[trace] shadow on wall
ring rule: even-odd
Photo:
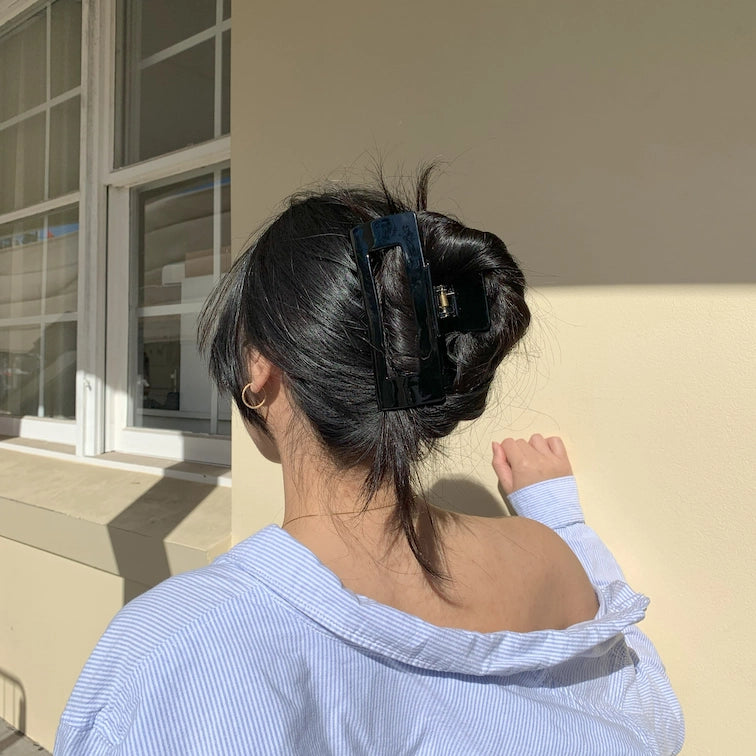
[[[2,706],[0,717],[5,720],[18,731],[25,732],[26,726],[26,697],[23,685],[19,679],[0,667],[0,684],[2,688],[0,699]],[[16,733],[0,741],[0,753],[18,739]]]
[[[493,218],[492,230],[500,234],[520,263],[531,286],[756,284],[756,267],[747,197],[753,197],[756,187],[745,166],[732,166],[726,183],[739,186],[740,192],[703,184],[692,175],[709,156],[702,155],[671,167],[669,173],[656,174],[651,167],[633,180],[607,171],[602,164],[596,165],[590,149],[584,145],[577,154],[586,159],[589,167],[579,166],[576,156],[560,155],[548,169],[549,183],[525,176],[513,181],[520,194],[500,198],[503,209],[498,218],[487,208],[484,216]],[[636,163],[646,165],[652,145],[634,143]],[[633,159],[625,154],[623,162]]]
[[[491,492],[482,485],[471,479],[463,477],[446,477],[438,480],[430,487],[426,493],[428,500],[434,505],[442,509],[466,515],[488,517],[499,517],[503,514],[512,513],[505,499],[494,496]]]
[[[171,572],[165,541],[169,534],[212,492],[212,486],[200,484],[169,477],[162,477],[148,490],[136,499],[116,517],[108,523],[107,528],[120,575],[124,576],[124,605],[137,596],[169,577]],[[179,462],[174,468],[182,467]]]

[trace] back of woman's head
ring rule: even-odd
[[[269,434],[263,416],[242,402],[251,354],[257,352],[281,370],[283,386],[296,413],[309,423],[318,441],[338,469],[363,471],[365,505],[380,488],[390,484],[396,495],[395,523],[402,529],[417,560],[431,576],[441,572],[418,538],[417,516],[428,509],[423,499],[413,494],[416,464],[461,421],[475,419],[483,412],[497,365],[525,333],[530,316],[524,297],[525,281],[518,266],[497,235],[468,228],[450,217],[426,210],[429,170],[420,175],[412,201],[385,188],[341,188],[292,196],[286,208],[242,255],[209,300],[200,322],[200,343],[209,354],[210,371],[220,390],[232,396],[244,420]],[[350,237],[352,228],[380,217],[415,210],[423,252],[434,286],[452,286],[462,277],[478,274],[482,279],[490,320],[489,330],[470,333],[449,332],[443,338],[453,376],[443,402],[386,411],[379,410],[367,314]],[[400,251],[384,255],[375,272],[388,368],[397,374],[411,373],[417,363],[417,326]]]

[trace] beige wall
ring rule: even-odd
[[[540,431],[563,433],[572,451],[589,520],[616,552],[632,584],[654,599],[645,626],[662,652],[688,718],[687,754],[750,754],[756,741],[750,720],[756,699],[752,678],[756,657],[749,635],[754,617],[754,392],[756,270],[752,223],[756,181],[756,101],[751,95],[756,64],[756,5],[748,0],[724,3],[656,2],[431,2],[364,4],[346,2],[234,4],[232,111],[233,233],[238,246],[288,192],[323,177],[362,176],[369,154],[383,154],[388,172],[439,156],[451,162],[435,187],[435,205],[502,235],[538,287],[530,298],[538,317],[524,354],[502,372],[501,406],[451,443],[451,460],[430,474],[442,496],[473,485],[481,508],[495,506],[488,460],[489,437]],[[234,445],[234,533],[236,540],[280,515],[280,488],[275,467],[262,460],[237,426]]]
[[[2,710],[0,716],[26,732],[38,742],[51,750],[60,714],[84,662],[109,622],[122,605],[124,592],[129,587],[119,577],[11,540],[0,538],[0,583],[2,587],[3,621],[0,625],[0,645],[4,662],[0,674]]]

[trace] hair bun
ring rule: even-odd
[[[418,222],[425,258],[429,266],[433,284],[452,287],[463,277],[478,275],[482,277],[490,318],[490,328],[485,331],[464,333],[452,331],[445,336],[446,350],[455,370],[452,392],[444,405],[425,408],[439,421],[444,414],[447,421],[442,424],[448,433],[459,421],[477,418],[484,409],[488,391],[499,363],[524,335],[530,322],[530,313],[525,300],[525,281],[521,270],[501,239],[494,234],[467,227],[454,218],[436,213],[419,211]],[[379,276],[379,295],[382,299],[384,328],[387,334],[387,362],[397,371],[414,372],[417,360],[416,330],[413,311],[401,257],[398,253],[385,256]]]

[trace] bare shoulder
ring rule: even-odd
[[[552,530],[539,522],[521,517],[482,518],[474,517],[462,517],[457,521],[453,557],[456,568],[468,584],[473,581],[494,594],[490,598],[506,596],[510,607],[518,607],[518,623],[531,626],[524,629],[562,628],[594,618],[598,607],[595,591],[580,562],[566,543]]]

